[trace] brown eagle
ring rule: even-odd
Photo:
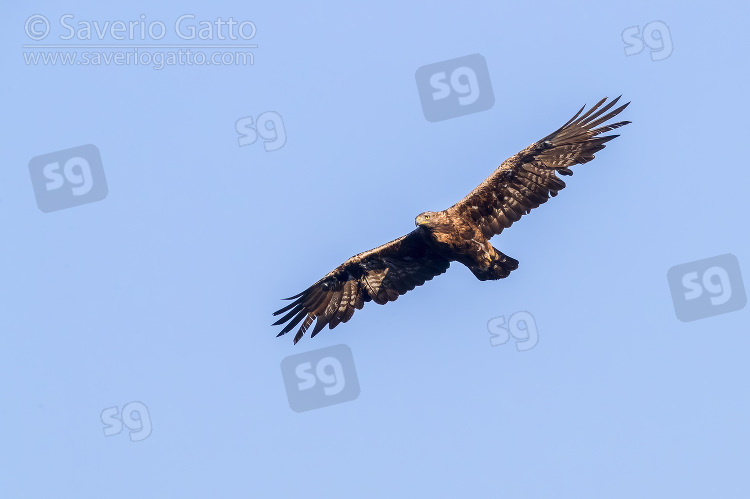
[[[518,267],[518,261],[506,255],[491,245],[489,240],[564,188],[566,184],[555,174],[572,175],[569,166],[594,160],[594,154],[604,148],[606,143],[619,135],[599,135],[630,123],[626,121],[604,124],[623,110],[629,103],[609,111],[619,101],[619,97],[607,103],[604,98],[583,115],[584,107],[562,127],[503,162],[494,173],[458,203],[443,211],[422,213],[414,220],[417,228],[410,233],[376,248],[353,256],[304,291],[287,299],[294,301],[276,312],[274,316],[288,312],[273,325],[287,323],[278,336],[286,334],[302,322],[294,338],[295,345],[316,319],[311,338],[327,325],[331,329],[350,320],[355,311],[371,300],[378,304],[386,304],[447,270],[451,261],[457,261],[468,267],[479,280],[495,280],[505,278]]]

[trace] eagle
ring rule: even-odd
[[[464,198],[446,210],[420,213],[415,220],[416,229],[401,237],[378,247],[351,257],[305,290],[287,299],[293,301],[272,315],[285,314],[273,326],[286,324],[277,336],[285,335],[300,324],[293,341],[297,343],[315,321],[311,336],[316,336],[326,325],[331,329],[350,320],[355,312],[370,301],[383,305],[445,272],[453,261],[463,264],[481,281],[504,279],[518,267],[519,262],[491,245],[490,239],[559,192],[566,185],[558,175],[569,176],[573,173],[569,167],[591,161],[606,143],[620,135],[600,135],[630,123],[626,121],[606,124],[628,106],[629,102],[611,111],[621,96],[609,102],[604,98],[584,113],[585,105],[563,126],[504,161],[490,176]]]

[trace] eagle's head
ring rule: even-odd
[[[420,226],[430,229],[434,228],[442,224],[446,221],[446,217],[445,213],[441,212],[429,212],[429,211],[421,214],[416,217],[415,221],[415,225],[419,227]]]

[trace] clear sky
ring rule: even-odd
[[[117,4],[86,2],[17,2],[5,8],[0,34],[3,44],[4,175],[0,187],[0,423],[5,431],[0,451],[0,496],[6,498],[244,497],[740,498],[749,497],[748,312],[741,297],[750,267],[747,145],[749,7],[738,2],[584,2],[574,5],[533,2],[379,2],[365,6],[222,1],[132,2]],[[420,211],[446,209],[486,178],[501,161],[564,124],[581,106],[621,94],[631,105],[620,116],[633,122],[591,163],[576,166],[562,193],[492,240],[494,245],[521,263],[507,280],[480,282],[461,264],[386,307],[370,303],[348,323],[292,346],[292,334],[279,338],[270,313],[347,258],[409,232]]]

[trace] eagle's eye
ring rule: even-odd
[[[430,217],[430,215],[425,215],[424,217],[425,219],[429,219]]]

